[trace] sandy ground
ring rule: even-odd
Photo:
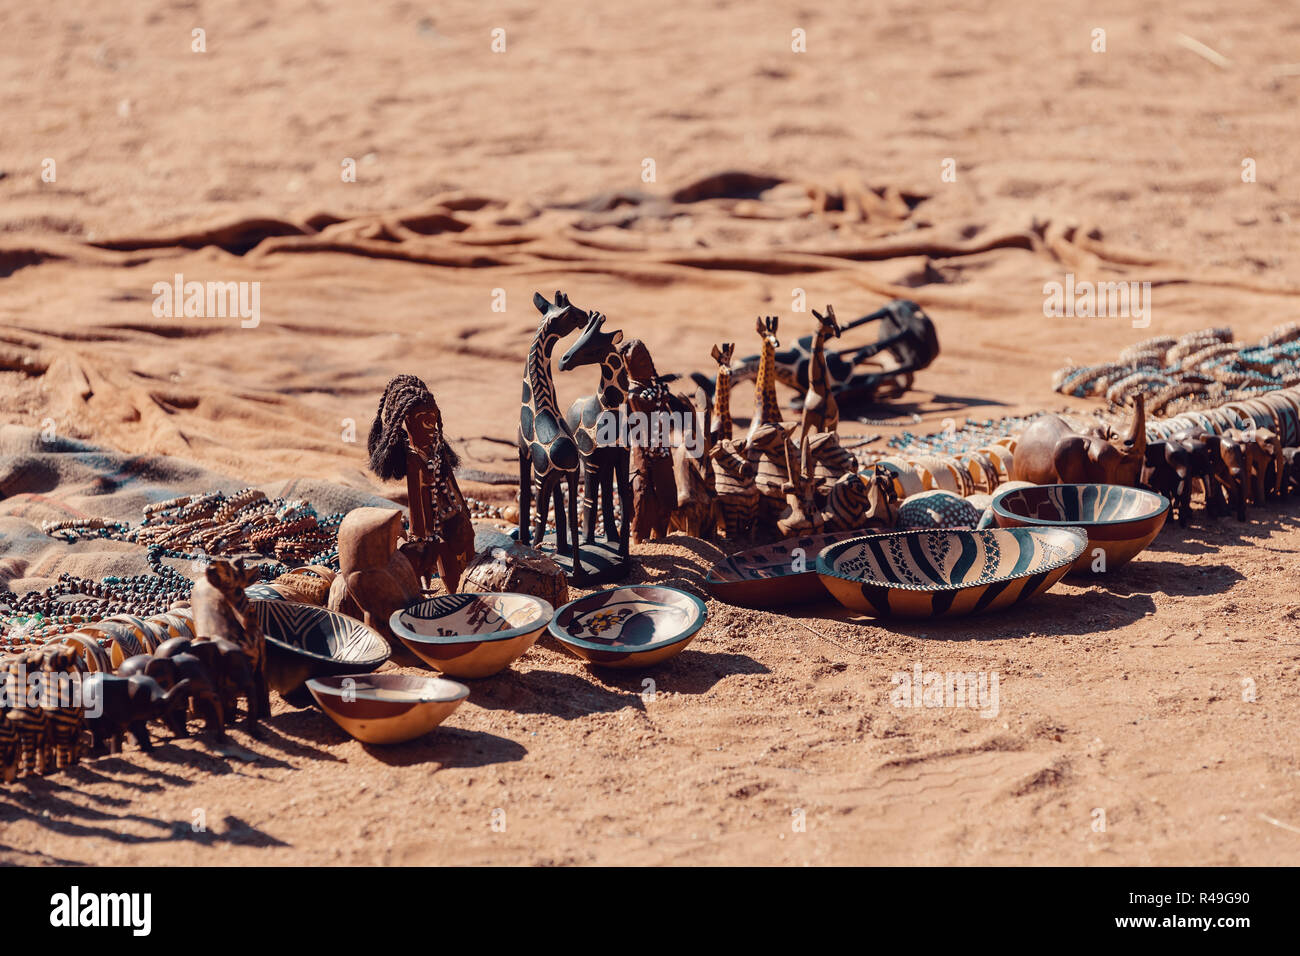
[[[8,94],[0,156],[0,415],[131,452],[175,454],[254,482],[305,474],[370,486],[349,422],[363,435],[385,380],[412,371],[429,381],[469,465],[509,472],[510,450],[482,438],[513,436],[520,366],[536,322],[530,293],[561,288],[649,344],[662,371],[707,370],[709,345],[726,338],[754,351],[753,314],[780,313],[786,335],[809,333],[812,319],[791,310],[797,289],[848,318],[906,294],[935,317],[944,353],[905,400],[872,413],[958,420],[1067,404],[1050,390],[1051,371],[1068,361],[1102,361],[1138,339],[1228,323],[1246,340],[1295,318],[1300,285],[1300,157],[1293,122],[1300,97],[1300,13],[1277,4],[883,3],[841,10],[777,4],[525,4],[147,3],[0,6],[0,81]],[[684,655],[646,676],[599,675],[545,642],[503,676],[474,684],[470,700],[426,742],[394,749],[363,748],[315,713],[279,707],[267,742],[246,742],[256,761],[215,754],[197,740],[95,761],[0,793],[0,861],[31,863],[1064,863],[1267,864],[1300,862],[1296,694],[1300,686],[1295,504],[1252,510],[1250,519],[1167,530],[1139,562],[1113,580],[1067,583],[1023,609],[982,620],[878,626],[820,606],[783,617],[709,603],[710,621]],[[1041,286],[1065,275],[1152,281],[1151,326],[1136,330],[1127,319],[1044,319]],[[227,318],[155,318],[152,285],[181,272],[189,279],[262,282],[261,325],[250,330]],[[998,713],[891,706],[891,675],[914,668],[997,673]],[[644,579],[698,582],[718,551],[682,536],[645,550]],[[757,200],[677,192],[728,168],[787,179]],[[1228,58],[1221,66],[1179,44],[1183,33]],[[594,385],[578,373],[558,383],[566,399]],[[206,53],[190,52],[194,28],[206,30]],[[791,52],[792,30],[806,31],[807,53]],[[343,160],[356,159],[357,182],[340,181]],[[469,490],[504,502],[502,487]]]

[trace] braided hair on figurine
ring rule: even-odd
[[[369,462],[371,470],[380,477],[387,480],[406,477],[407,472],[407,437],[404,426],[405,420],[411,410],[426,403],[436,408],[434,397],[424,382],[414,375],[403,374],[394,377],[388,384],[381,400],[368,437]],[[440,440],[441,453],[448,465],[453,469],[460,464],[459,456],[446,442]]]

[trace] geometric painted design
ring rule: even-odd
[[[974,528],[980,520],[980,511],[963,497],[953,492],[941,490],[932,490],[911,495],[900,504],[898,510],[898,526],[900,530],[952,528]]]
[[[976,613],[1007,607],[1038,594],[1055,584],[1084,550],[1088,541],[1082,533],[1062,528],[1015,528],[977,531],[944,529],[894,532],[856,538],[830,546],[818,557],[817,570],[828,591],[847,607],[880,616],[925,617]]]
[[[377,632],[359,621],[314,605],[288,601],[251,600],[250,604],[268,641],[279,644],[299,654],[362,667],[377,666],[389,657],[390,647]]]

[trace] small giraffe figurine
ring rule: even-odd
[[[814,432],[836,432],[839,420],[838,407],[832,391],[830,377],[825,354],[825,342],[828,337],[839,337],[841,330],[836,320],[833,307],[828,304],[825,316],[813,309],[813,315],[819,322],[814,337],[811,362],[809,370],[809,384],[803,405],[801,441],[803,448],[804,467],[807,468],[808,436]]]
[[[581,583],[586,576],[581,560],[577,511],[578,483],[581,459],[576,440],[558,409],[551,367],[551,353],[559,340],[583,327],[589,316],[573,305],[562,292],[557,291],[554,304],[537,292],[533,301],[543,318],[530,348],[525,370],[517,442],[520,466],[519,542],[525,545],[530,543],[529,521],[539,542],[544,539],[550,503],[553,497],[556,513],[556,551],[560,554],[572,554],[574,583]],[[536,481],[537,515],[532,515],[534,481]],[[562,486],[567,482],[567,516]]]
[[[715,379],[713,418],[711,426],[712,437],[714,441],[733,438],[733,423],[730,410],[731,380],[731,367],[735,346],[733,342],[713,346],[712,355],[718,366]]]
[[[607,542],[616,532],[621,557],[629,556],[629,533],[632,511],[628,448],[619,444],[600,444],[601,422],[619,414],[619,409],[628,401],[629,379],[626,361],[618,346],[624,340],[622,331],[603,332],[606,315],[593,311],[581,338],[559,359],[558,368],[563,372],[585,365],[596,364],[600,366],[601,375],[597,393],[577,400],[570,407],[566,420],[575,437],[581,455],[584,485],[583,500],[585,543],[594,544],[598,497],[602,506],[602,518]],[[621,510],[621,523],[616,522],[613,494],[616,480]]]
[[[762,350],[755,382],[755,410],[748,434],[750,440],[759,428],[766,424],[780,423],[782,417],[775,390],[776,375],[775,352],[780,344],[777,336],[778,318],[774,316],[760,317],[756,320],[756,329],[762,340]]]

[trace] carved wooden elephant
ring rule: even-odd
[[[247,711],[245,731],[256,738],[263,734],[259,722],[266,715],[262,713],[257,694],[257,686],[251,663],[245,651],[233,642],[220,639],[194,641],[187,650],[200,659],[216,682],[227,722],[233,721],[239,697],[245,698]]]
[[[1199,483],[1204,493],[1206,512],[1212,516],[1222,513],[1226,507],[1217,475],[1222,469],[1219,436],[1198,427],[1178,431],[1165,439],[1148,443],[1143,470],[1143,483],[1169,499],[1181,525],[1185,526],[1190,512],[1190,498],[1194,486]]]
[[[1240,450],[1240,459],[1236,450],[1222,452],[1231,469],[1239,468],[1244,490],[1243,497],[1255,506],[1263,504],[1267,495],[1267,478],[1270,466],[1274,464],[1275,456],[1268,446],[1268,441],[1275,438],[1272,432],[1260,429],[1239,430],[1234,429],[1224,432],[1221,443],[1233,442]],[[1260,435],[1260,431],[1266,431],[1265,437]]]
[[[128,677],[96,672],[83,677],[83,700],[86,710],[86,723],[91,732],[93,753],[102,753],[106,742],[111,753],[120,752],[122,739],[129,730],[143,751],[149,752],[153,747],[146,722],[152,719],[168,720],[173,711],[183,709],[188,700],[189,687],[187,680],[181,680],[169,690],[164,690],[156,679],[144,674],[136,674]]]
[[[1044,415],[1029,425],[1019,437],[1012,460],[1011,479],[1041,484],[1068,483],[1097,483],[1135,486],[1139,484],[1145,457],[1146,442],[1144,397],[1138,395],[1133,423],[1126,437],[1116,440],[1100,427],[1089,433],[1078,432],[1063,419],[1055,415]]]

